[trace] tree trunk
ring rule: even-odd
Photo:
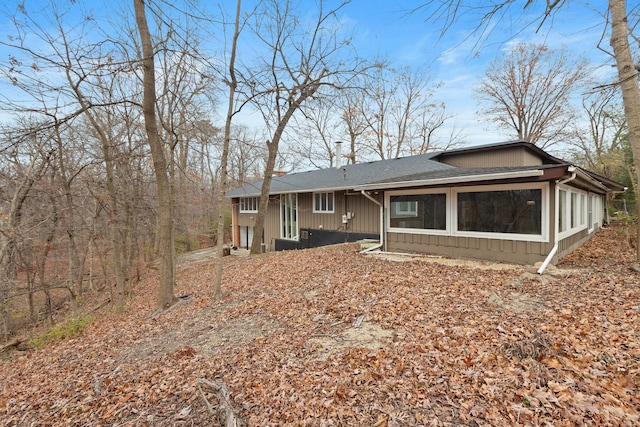
[[[255,217],[253,238],[250,250],[250,254],[260,254],[262,251],[262,238],[264,226],[264,221],[266,214],[269,196],[269,192],[276,160],[278,149],[278,141],[274,137],[274,141],[267,141],[268,151],[268,155],[264,178],[262,184],[258,210]]]
[[[126,292],[127,270],[125,255],[125,243],[121,229],[122,223],[116,186],[116,177],[113,151],[114,147],[105,131],[105,127],[101,125],[90,109],[90,106],[78,84],[74,83],[69,69],[66,69],[66,75],[69,83],[72,88],[81,107],[99,138],[104,158],[106,177],[106,185],[109,198],[108,209],[109,231],[112,248],[112,256],[113,268],[116,279],[117,296],[116,301],[116,311],[121,312],[124,308],[124,301]],[[77,251],[73,236],[69,235],[70,242],[77,257]],[[60,163],[61,172],[65,183],[67,179]],[[81,281],[83,272],[80,265],[79,272]],[[56,138],[62,145],[62,137]],[[71,203],[71,199],[67,198],[67,203]],[[79,263],[79,256],[76,261]]]
[[[221,287],[223,267],[224,226],[225,200],[227,184],[227,179],[228,157],[231,134],[231,124],[234,111],[234,102],[237,85],[237,81],[235,71],[235,61],[237,45],[237,41],[239,36],[239,22],[241,10],[241,0],[237,0],[237,4],[231,54],[229,65],[229,82],[228,109],[226,117],[224,141],[220,168],[218,213],[217,236],[217,248],[216,255],[217,259],[216,272],[216,276],[214,288],[214,297],[217,301],[222,297]]]
[[[172,305],[176,299],[173,294],[175,261],[175,249],[172,245],[172,201],[170,184],[167,174],[167,164],[158,131],[157,119],[155,110],[156,98],[154,58],[154,53],[146,17],[144,0],[133,0],[137,25],[141,39],[142,51],[141,61],[143,70],[143,110],[145,125],[148,141],[152,156],[156,181],[159,208],[158,213],[159,217],[158,246],[160,264],[159,269],[159,288],[157,302],[158,309],[163,310]]]
[[[326,68],[319,74],[318,78],[308,83],[305,88],[300,90],[300,95],[290,103],[284,114],[279,121],[271,141],[267,141],[268,151],[268,157],[265,169],[265,174],[262,185],[259,206],[254,225],[254,232],[252,244],[250,250],[250,254],[257,254],[261,253],[261,243],[264,226],[264,222],[269,196],[269,192],[279,146],[279,142],[289,121],[304,102],[307,99],[315,94],[319,87],[326,73]],[[278,100],[275,104],[279,105]]]
[[[640,182],[640,90],[637,71],[634,65],[629,40],[629,30],[625,0],[609,0],[609,7],[611,15],[612,30],[610,43],[614,51],[622,95],[625,114],[628,126],[629,140],[633,156],[633,163],[635,168],[636,182]],[[637,227],[637,234],[636,247],[637,259],[640,263],[640,223]],[[640,203],[640,186],[636,186],[636,200]]]

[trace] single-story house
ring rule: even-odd
[[[332,168],[273,176],[262,241],[264,250],[297,249],[368,238],[377,240],[380,249],[387,251],[428,253],[460,258],[468,258],[527,264],[556,262],[589,239],[606,221],[606,197],[608,193],[625,191],[621,184],[552,156],[533,144],[519,140],[343,166]],[[249,247],[252,239],[262,180],[227,193],[232,202],[233,244],[239,247]]]

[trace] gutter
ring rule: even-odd
[[[466,183],[469,182],[494,180],[520,178],[538,177],[544,175],[544,171],[539,169],[529,170],[513,172],[504,172],[488,174],[470,175],[420,180],[412,181],[401,181],[382,183],[365,184],[356,187],[353,189],[357,191],[370,190],[381,190],[401,187],[405,188],[444,184]]]
[[[362,195],[376,204],[380,207],[380,243],[364,250],[360,253],[365,253],[373,251],[382,248],[384,245],[384,208],[383,204],[379,202],[374,198],[369,195],[365,190],[360,190]]]
[[[556,181],[555,186],[555,199],[554,208],[555,212],[554,237],[554,245],[550,252],[545,259],[543,263],[537,271],[537,273],[541,275],[545,270],[550,262],[557,252],[559,245],[559,220],[558,216],[559,212],[559,186],[575,179],[577,175],[576,167],[570,165],[567,170],[571,172],[571,176],[563,180]]]

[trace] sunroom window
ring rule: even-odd
[[[403,228],[433,230],[446,230],[446,220],[447,216],[446,197],[446,193],[438,193],[436,194],[411,194],[394,196],[390,196],[390,226],[394,228]]]
[[[518,189],[515,190],[460,192],[457,195],[457,231],[463,231],[538,235],[542,234],[542,189]]]

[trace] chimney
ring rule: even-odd
[[[273,171],[273,175],[271,176],[280,177],[288,174],[287,173],[287,172],[281,169],[278,169]]]
[[[336,152],[335,156],[336,160],[336,168],[340,168],[341,166],[341,161],[342,155],[341,151],[342,141],[337,141],[336,144]]]

